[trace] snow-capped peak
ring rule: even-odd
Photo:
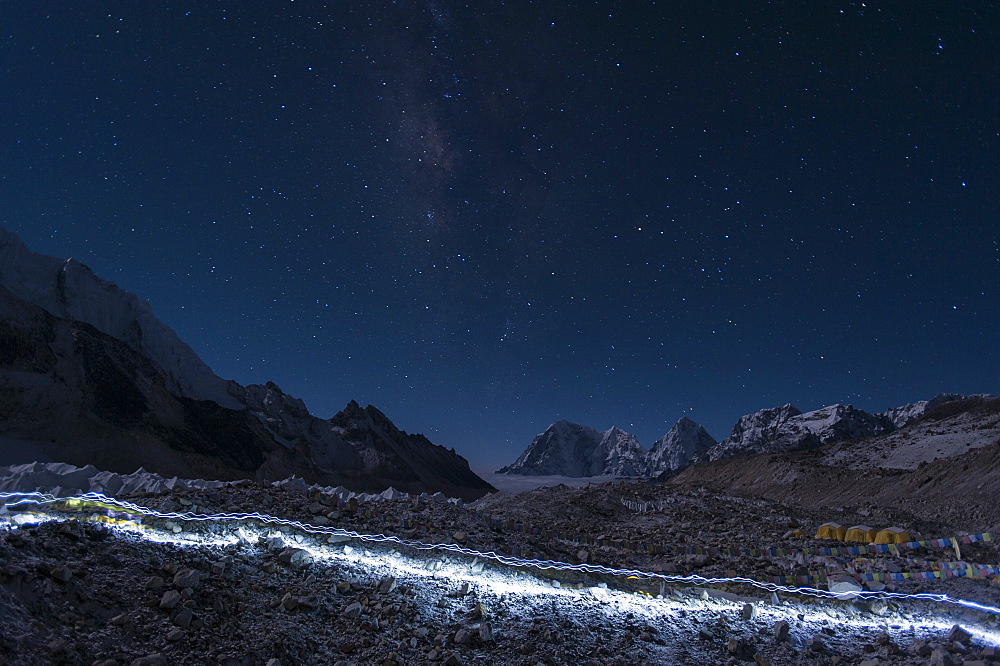
[[[99,278],[85,265],[73,259],[62,259],[32,252],[14,233],[0,227],[0,283],[15,295],[42,308],[56,317],[84,322],[122,341],[157,365],[163,373],[171,391],[181,396],[202,400],[211,400],[224,407],[239,409],[243,406],[230,392],[232,384],[216,375],[174,331],[155,317],[149,304],[111,282]]]
[[[921,417],[928,411],[943,403],[963,399],[967,397],[961,394],[947,393],[940,393],[929,400],[923,400],[897,407],[888,409],[880,414],[892,422],[895,427],[901,427]]]
[[[561,420],[552,424],[542,433],[537,436],[513,464],[504,468],[499,472],[529,475],[557,475],[581,477],[609,474],[632,476],[640,474],[644,463],[646,452],[633,435],[617,427],[613,427],[603,432],[565,420]]]
[[[640,476],[643,472],[647,455],[647,451],[639,442],[635,436],[617,427],[613,427],[602,433],[601,441],[591,457],[591,465],[592,475],[612,474],[631,477]]]
[[[685,415],[675,423],[667,434],[655,443],[647,458],[644,475],[651,477],[657,476],[666,471],[676,471],[684,467],[696,456],[701,455],[717,444],[716,440],[700,425]]]

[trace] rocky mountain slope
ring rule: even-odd
[[[655,443],[647,458],[643,476],[648,477],[654,477],[664,472],[670,472],[678,470],[688,465],[693,458],[704,454],[717,444],[716,440],[701,426],[686,416],[678,420],[667,434]]]
[[[594,451],[592,458],[594,462],[591,475],[614,474],[620,476],[637,476],[642,473],[647,455],[646,449],[640,444],[635,436],[616,427],[613,427],[601,434],[601,439]]]
[[[114,284],[98,277],[85,265],[74,259],[62,259],[32,252],[14,233],[0,227],[0,284],[18,298],[36,306],[58,319],[86,323],[98,331],[120,341],[143,357],[162,375],[166,387],[173,395],[201,400],[211,400],[223,407],[239,410],[242,406],[228,391],[233,384],[217,376],[172,329],[154,317],[150,305]]]
[[[715,460],[734,456],[765,452],[777,452],[812,448],[833,441],[868,437],[893,429],[894,425],[886,417],[879,415],[874,416],[850,405],[832,405],[803,414],[790,403],[782,407],[764,410],[742,417],[734,427],[730,436],[706,452],[703,459]]]
[[[990,398],[985,394],[978,396],[942,393],[933,398],[890,409],[883,413],[871,414],[850,405],[832,405],[803,414],[790,403],[778,408],[767,409],[742,417],[734,427],[730,436],[706,452],[691,459],[690,464],[742,455],[783,452],[809,449],[839,441],[864,439],[891,433],[919,419],[944,404],[977,397]]]
[[[740,456],[806,450],[839,441],[864,439],[894,432],[945,404],[968,399],[964,395],[943,393],[933,398],[872,414],[852,406],[838,404],[803,413],[791,404],[762,410],[741,417],[725,440],[717,442],[699,425],[687,417],[682,417],[648,453],[633,436],[617,428],[601,433],[588,427],[561,421],[537,436],[515,463],[498,471],[507,474],[585,477],[607,474],[645,478],[674,473],[694,464]],[[599,447],[594,443],[613,432],[616,444]],[[990,398],[984,394],[970,397]]]
[[[346,486],[359,491],[380,491],[391,485],[408,492],[441,491],[470,500],[493,489],[472,472],[464,457],[400,430],[372,406],[363,414],[355,402],[328,421],[310,415],[301,401],[283,393],[275,384],[243,386],[217,377],[171,329],[154,317],[147,303],[96,276],[82,263],[31,253],[14,234],[0,228],[0,465],[48,460],[95,466],[112,471],[130,472],[141,466],[160,474],[219,479],[281,479],[296,474],[311,482]]]
[[[1000,526],[1000,505],[996,501],[996,492],[1000,485],[1000,398],[978,396],[942,402],[897,431],[859,440],[836,441],[810,450],[760,454],[723,459],[693,465],[673,477],[663,479],[671,487],[701,487],[737,495],[771,499],[813,507],[876,506],[904,509],[918,513],[925,510],[937,514],[951,506],[955,516],[963,516],[966,530]]]
[[[886,418],[897,428],[901,427],[920,418],[925,414],[946,402],[962,400],[967,397],[960,394],[950,393],[941,393],[929,400],[925,400],[889,409],[878,415]]]
[[[592,428],[561,420],[539,434],[512,465],[502,468],[498,473],[533,475],[559,475],[583,477],[607,475],[638,476],[644,468],[647,453],[634,436],[616,427],[600,432]]]

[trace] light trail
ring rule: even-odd
[[[35,492],[0,492],[3,507],[15,508],[26,505],[68,504],[93,505],[120,511],[135,516],[200,523],[257,521],[261,523],[288,527],[310,534],[355,539],[367,543],[390,544],[420,551],[442,551],[491,561],[510,567],[532,569],[540,571],[567,571],[684,585],[706,586],[723,585],[746,585],[770,592],[834,600],[871,600],[875,599],[921,601],[951,605],[990,614],[1000,615],[1000,608],[942,594],[928,593],[913,594],[882,591],[832,591],[802,586],[792,586],[766,582],[747,577],[707,577],[696,575],[677,575],[585,563],[574,564],[552,560],[525,559],[499,554],[493,551],[481,551],[451,543],[427,543],[381,534],[367,534],[335,527],[318,526],[259,513],[233,513],[199,514],[187,512],[163,512],[97,493],[61,497]]]

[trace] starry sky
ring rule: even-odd
[[[0,221],[36,251],[76,259],[145,300],[219,375],[247,384],[271,380],[327,418],[353,399],[378,406],[401,428],[455,449],[480,470],[508,464],[549,424],[562,418],[604,429],[618,424],[648,447],[685,414],[722,440],[740,415],[790,402],[805,411],[841,401],[873,412],[945,392],[1000,392],[1000,198],[1000,8],[991,2],[711,1],[480,1],[64,2],[13,0],[0,4]]]

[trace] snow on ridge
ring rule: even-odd
[[[617,427],[617,425],[601,433],[601,440],[594,452],[590,471],[600,474],[616,474],[620,476],[633,477],[642,475],[648,453],[635,436]]]
[[[100,278],[86,265],[74,259],[64,259],[32,252],[16,234],[0,227],[0,283],[18,297],[40,307],[56,317],[87,323],[104,333],[120,340],[158,365],[175,391],[180,395],[201,400],[211,400],[229,409],[242,409],[242,404],[230,394],[231,382],[218,377],[172,329],[154,316],[150,304],[109,281]]]
[[[805,430],[816,433],[831,426],[840,419],[843,406],[839,404],[835,404],[815,410],[803,413],[794,418],[797,423]]]
[[[932,409],[946,402],[971,398],[991,398],[996,397],[986,393],[967,395],[952,393],[940,393],[929,400],[924,400],[888,409],[878,415],[887,418],[898,428],[916,420]]]
[[[924,464],[940,459],[954,458],[975,450],[1000,443],[1000,414],[986,414],[960,413],[941,421],[927,421],[915,423],[867,441],[865,446],[852,446],[848,443],[832,445],[820,460],[820,464],[858,469],[882,468],[891,469],[913,470]]]
[[[591,477],[599,475],[638,476],[642,473],[648,453],[635,436],[617,427],[602,431],[560,419],[535,437],[514,463],[501,469],[500,473],[537,476]]]
[[[718,443],[702,426],[685,415],[675,423],[667,434],[655,443],[647,457],[645,476],[654,477],[666,471],[673,472],[683,468],[696,456],[702,455]]]

